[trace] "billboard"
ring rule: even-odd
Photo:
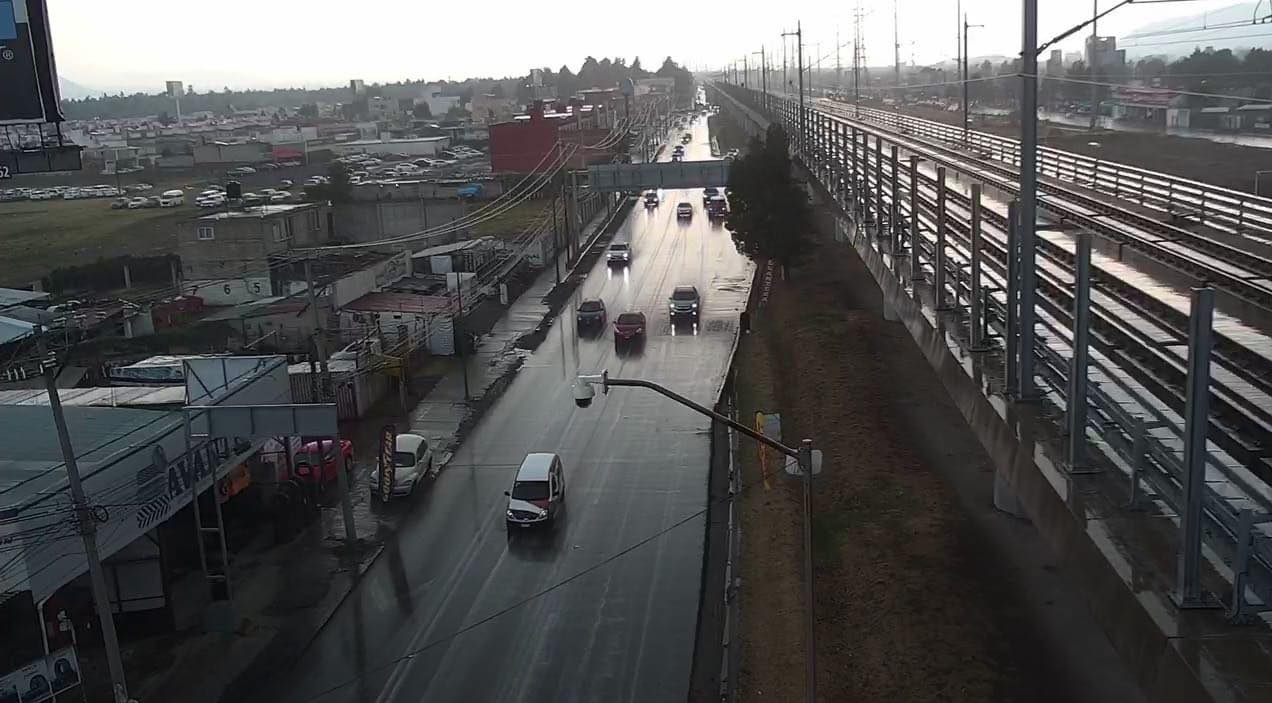
[[[16,670],[0,677],[0,703],[39,703],[52,700],[54,696],[76,687],[80,682],[80,669],[74,647],[68,647],[35,660]]]
[[[183,81],[166,81],[166,93],[168,97],[179,98],[183,95],[184,91]]]
[[[46,0],[0,0],[0,124],[59,122],[63,121],[47,13]]]

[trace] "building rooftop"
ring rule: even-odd
[[[240,209],[223,211],[200,216],[196,219],[202,221],[212,221],[221,220],[257,218],[261,219],[309,208],[316,207],[319,203],[300,203],[298,204],[275,204],[247,207]]]
[[[450,137],[436,136],[430,137],[419,137],[390,139],[386,140],[378,139],[359,140],[347,142],[341,142],[339,146],[367,146],[391,144],[401,144],[425,142],[434,142],[448,140]]]
[[[395,312],[417,314],[432,314],[449,312],[451,305],[450,298],[445,296],[432,296],[400,292],[373,292],[356,299],[345,306],[344,310],[363,312]]]
[[[0,405],[0,445],[6,448],[0,460],[0,515],[46,497],[64,501],[61,491],[67,480],[57,433],[49,431],[52,420],[51,409],[46,406],[30,405]],[[115,462],[118,456],[150,441],[181,421],[181,412],[121,408],[68,406],[64,410],[67,425],[75,444],[76,458],[81,478],[86,481],[103,468]]]
[[[171,386],[118,386],[79,388],[59,388],[59,399],[64,407],[76,406],[85,407],[135,407],[180,406],[184,404],[187,390],[183,385]],[[43,387],[20,390],[0,390],[0,406],[49,406],[49,396]]]
[[[37,301],[42,301],[47,300],[50,296],[48,292],[31,291],[7,288],[0,288],[0,308]]]
[[[426,248],[413,253],[411,258],[416,259],[439,255],[453,254],[470,249],[490,245],[493,241],[488,237],[481,237],[476,239],[467,240]]]
[[[4,316],[0,316],[0,344],[2,344],[21,339],[30,335],[35,327],[34,323],[14,318]]]

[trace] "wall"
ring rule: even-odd
[[[334,209],[335,236],[343,240],[358,242],[368,242],[415,232],[447,223],[459,218],[469,207],[454,201],[404,200],[395,201],[347,203],[338,205]],[[420,240],[410,243],[411,250],[415,250],[455,241],[454,234],[427,240]]]
[[[332,305],[339,310],[349,303],[371,292],[382,288],[410,275],[412,263],[409,252],[404,251],[385,260],[350,274],[334,282],[331,287],[331,295]]]
[[[223,145],[209,144],[202,144],[194,146],[194,156],[196,164],[218,164],[259,163],[269,160],[269,145],[262,142],[250,142]]]
[[[389,153],[404,154],[415,156],[433,156],[446,149],[450,146],[450,137],[437,137],[428,139],[393,141],[355,142],[340,144],[333,144],[328,147],[335,155]]]

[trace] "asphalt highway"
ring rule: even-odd
[[[396,533],[384,535],[387,548],[290,672],[280,672],[262,698],[274,702],[624,701],[633,702],[683,701],[688,691],[702,569],[710,421],[645,389],[619,388],[597,396],[589,409],[576,408],[570,386],[576,375],[608,369],[611,375],[659,381],[700,403],[710,404],[720,390],[753,266],[737,254],[727,230],[706,218],[700,191],[664,191],[659,207],[637,206],[613,240],[631,242],[634,257],[629,267],[609,269],[602,258],[512,383],[424,494],[415,496]],[[555,529],[508,533],[504,518],[506,491],[524,454],[534,451],[559,452],[565,467],[566,511]],[[611,322],[620,312],[640,310],[649,318],[648,338],[643,348],[616,353],[611,324],[598,336],[579,336],[573,310],[590,297],[604,300]],[[672,328],[666,303],[676,285],[697,285],[703,297],[699,326]],[[705,118],[696,119],[686,160],[711,159]],[[682,201],[694,205],[692,220],[677,220],[674,208]]]

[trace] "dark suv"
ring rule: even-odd
[[[582,300],[577,310],[577,325],[580,332],[595,330],[603,330],[607,320],[606,309],[602,299]]]
[[[699,318],[700,296],[695,286],[677,286],[669,300],[669,314],[673,323],[687,319],[697,324]]]

